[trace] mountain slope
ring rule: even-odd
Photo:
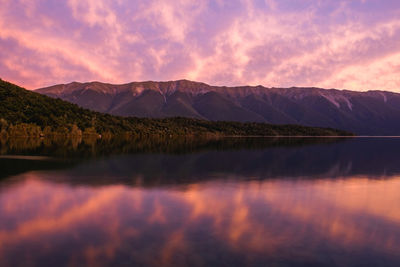
[[[400,94],[380,91],[356,92],[343,90],[311,88],[266,88],[261,86],[225,87],[211,86],[201,83],[183,80],[167,82],[137,82],[121,85],[106,84],[97,82],[87,83],[74,83],[54,86],[36,90],[40,93],[65,100],[93,110],[124,116],[134,116],[156,118],[179,116],[211,120],[212,121],[225,120],[245,122],[263,122],[275,124],[298,124],[316,127],[328,127],[342,129],[362,135],[400,135]]]
[[[348,135],[348,133],[331,129],[313,128],[294,125],[287,125],[279,126],[261,123],[215,122],[203,120],[184,118],[155,119],[113,116],[81,108],[74,104],[29,91],[0,79],[0,128],[1,134],[10,130],[11,125],[21,125],[20,129],[26,126],[22,123],[34,124],[42,129],[47,126],[57,132],[61,128],[67,131],[79,127],[80,129],[93,128],[98,132],[119,133],[129,133],[135,135],[162,135],[166,136],[179,135],[258,135]],[[164,98],[160,99],[159,94],[154,98],[154,89],[140,95],[139,100],[133,99],[136,103],[127,102],[123,105],[127,110],[131,107],[144,113],[153,111],[145,105],[140,106],[140,97],[147,99],[147,97],[156,104],[160,101],[164,102]],[[176,101],[185,106],[185,99],[177,97]],[[95,96],[94,90],[86,90],[88,95]],[[102,103],[99,99],[99,108],[107,101],[104,97]],[[104,90],[105,86],[99,85],[99,90]],[[19,133],[28,133],[23,128]],[[96,102],[95,98],[90,100]]]

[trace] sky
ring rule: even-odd
[[[161,81],[186,79],[204,82],[213,85],[262,85],[270,87],[312,86],[362,91],[369,90],[386,90],[400,92],[400,0],[395,0],[0,0],[0,78],[31,89],[75,81],[99,81],[119,84],[128,82],[150,80]]]

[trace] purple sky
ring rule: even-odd
[[[400,91],[400,0],[142,0],[0,0],[0,77],[31,89],[61,83],[96,80],[113,83],[123,83],[133,81],[191,79],[217,85],[264,85],[269,87],[312,86],[358,90],[383,90]]]

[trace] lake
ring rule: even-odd
[[[68,144],[67,148],[54,144],[26,140],[2,144],[0,162],[0,266],[400,266],[400,138],[303,139],[259,139],[231,139],[195,142],[182,140],[114,143],[108,144],[97,141]]]

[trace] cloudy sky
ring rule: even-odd
[[[330,88],[361,90],[374,89],[400,91],[400,0],[395,0],[0,0],[0,77],[31,89],[49,85],[74,81],[100,81],[114,83],[148,80],[166,80],[187,79],[205,82],[214,85],[264,85],[268,87],[311,86]]]

